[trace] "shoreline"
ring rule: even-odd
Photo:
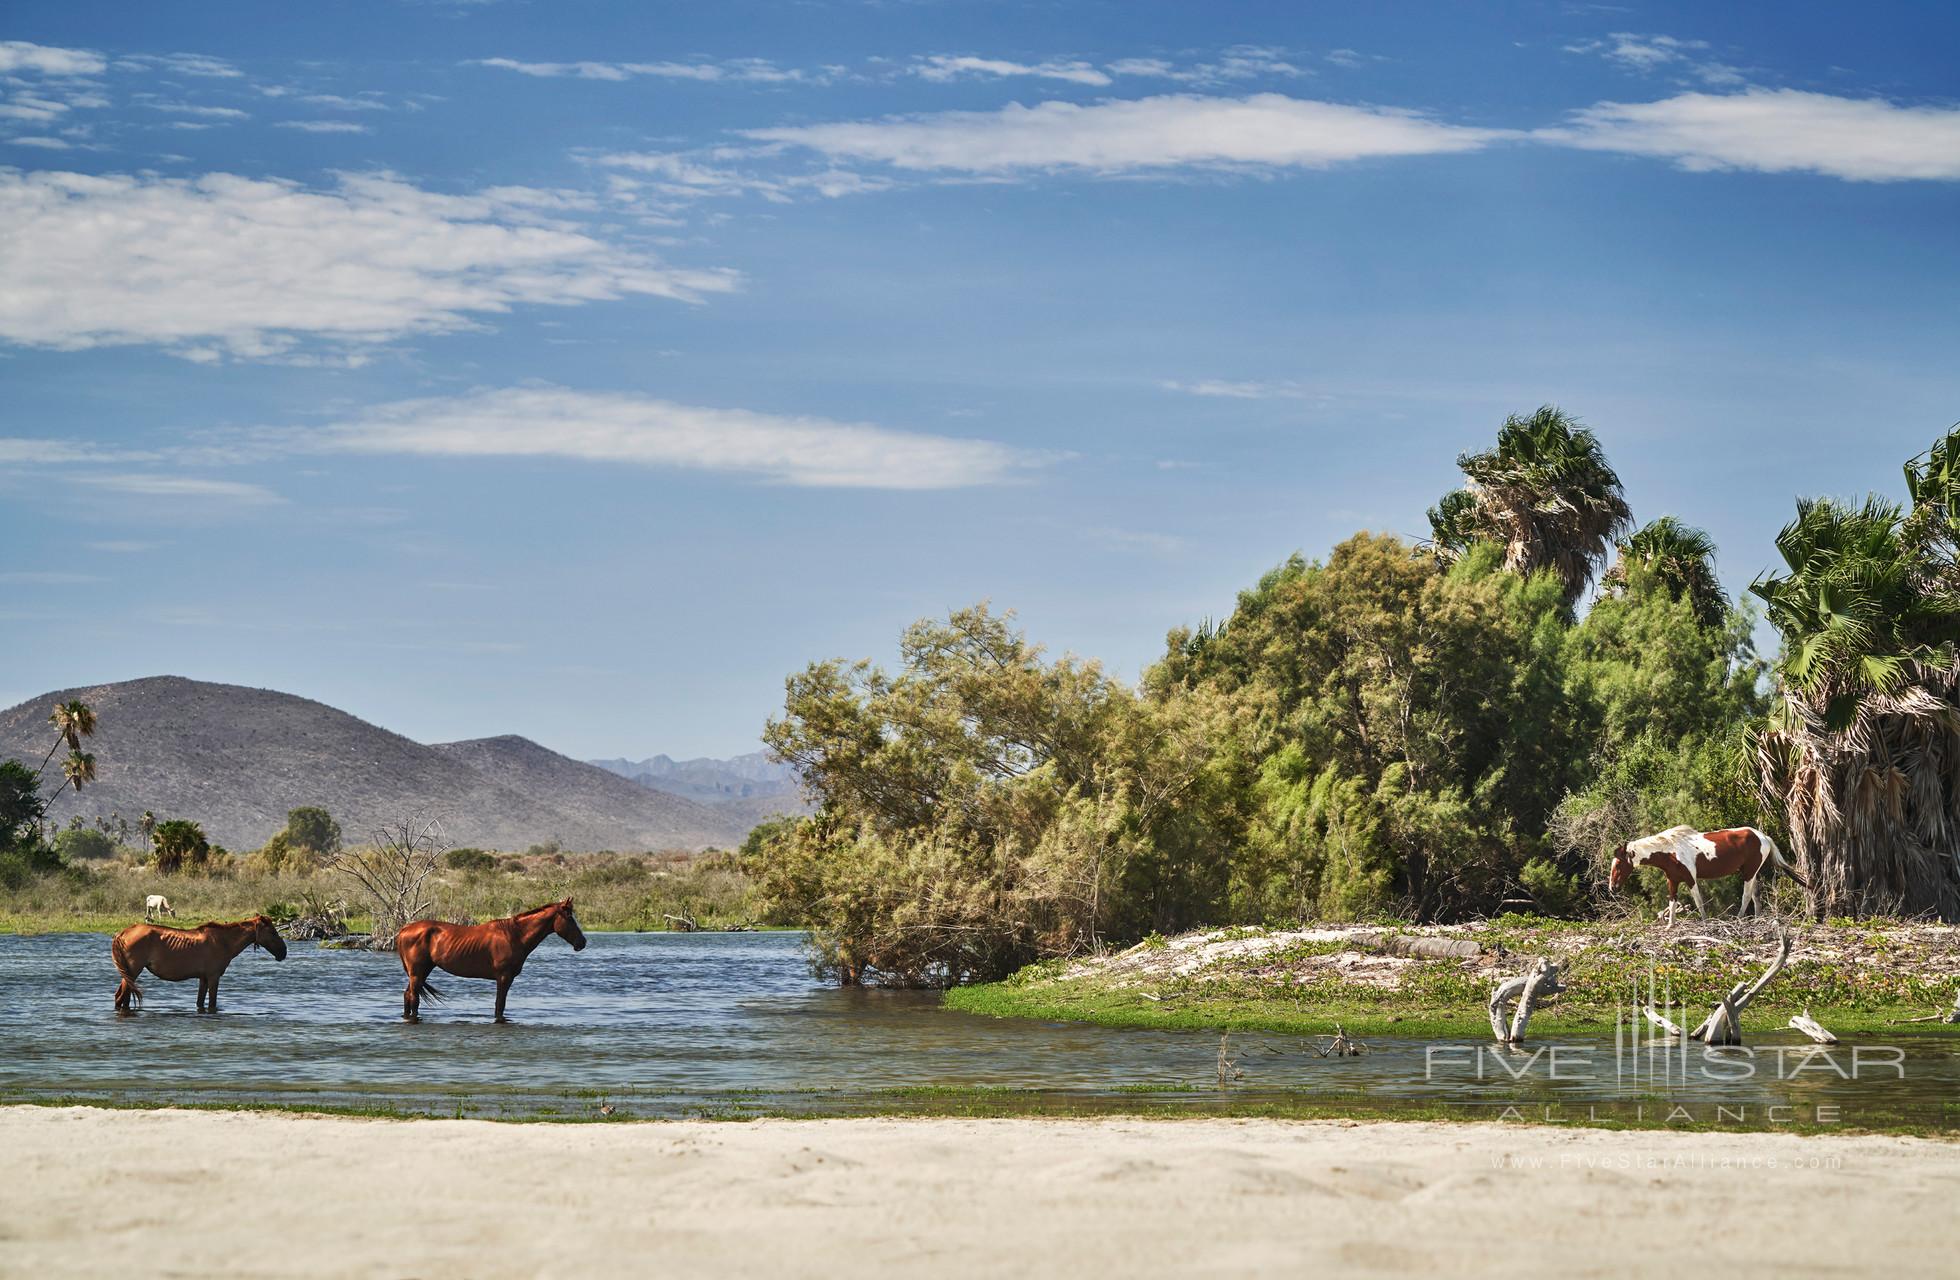
[[[1569,1274],[1571,1258],[1611,1259],[1615,1274],[1679,1274],[1685,1266],[1861,1272],[1881,1263],[1929,1275],[1946,1264],[1946,1246],[1923,1226],[1960,1191],[1960,1145],[1899,1137],[1613,1132],[1508,1126],[1271,1121],[856,1119],[716,1125],[539,1126],[255,1114],[0,1107],[0,1136],[18,1176],[0,1207],[0,1272],[89,1276],[156,1265],[226,1274],[425,1274],[447,1268],[491,1276],[702,1267],[795,1274],[1052,1274],[1070,1270],[1180,1276],[1325,1264],[1358,1274],[1444,1274],[1473,1259],[1520,1276]],[[1833,1207],[1827,1232],[1811,1208],[1828,1193]]]

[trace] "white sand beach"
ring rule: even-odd
[[[1943,1225],[1960,1191],[1960,1144],[1908,1138],[1613,1132],[1487,1124],[1234,1121],[872,1119],[600,1125],[375,1120],[278,1114],[0,1107],[8,1179],[0,1198],[0,1274],[15,1276],[137,1274],[259,1276],[598,1276],[623,1274],[837,1276],[1457,1275],[1934,1274],[1952,1267]]]

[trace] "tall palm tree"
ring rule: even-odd
[[[1699,623],[1705,627],[1717,627],[1725,620],[1729,603],[1715,572],[1713,539],[1704,531],[1670,516],[1663,516],[1646,525],[1619,544],[1619,557],[1602,579],[1602,589],[1610,595],[1624,594],[1630,586],[1629,573],[1643,571],[1676,598],[1687,598]]]
[[[1783,639],[1779,702],[1757,744],[1758,781],[1766,803],[1784,809],[1798,861],[1809,870],[1813,910],[1821,915],[1903,912],[1960,919],[1960,650],[1960,595],[1929,587],[1929,560],[1907,537],[1908,518],[1898,505],[1873,497],[1856,506],[1821,500],[1799,501],[1796,519],[1776,539],[1787,570],[1751,585]]]
[[[1557,407],[1547,405],[1527,417],[1510,416],[1500,428],[1495,448],[1459,457],[1458,463],[1469,482],[1465,489],[1449,495],[1430,513],[1435,547],[1444,560],[1454,559],[1472,540],[1492,540],[1505,547],[1505,568],[1518,574],[1550,569],[1562,581],[1568,607],[1579,599],[1615,539],[1631,526],[1631,513],[1619,481],[1595,435]]]
[[[44,760],[41,771],[45,771],[54,754],[65,744],[71,752],[81,752],[81,738],[92,736],[96,727],[96,717],[92,708],[77,699],[56,705],[47,722],[57,729],[57,738]]]
[[[69,754],[63,765],[64,788],[71,784],[78,793],[85,783],[96,781],[96,766],[93,754],[74,751]]]
[[[1928,589],[1960,592],[1960,423],[1956,426],[1924,453],[1906,463],[1905,474],[1912,509],[1902,533],[1907,543],[1921,555],[1929,572]]]

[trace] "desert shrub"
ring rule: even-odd
[[[476,847],[459,847],[448,851],[443,855],[442,864],[446,869],[470,873],[489,873],[497,871],[501,863],[495,855]]]
[[[96,828],[71,826],[58,833],[54,843],[55,851],[66,861],[107,860],[116,856],[118,849],[112,836]]]

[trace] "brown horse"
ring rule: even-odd
[[[1609,888],[1616,893],[1640,866],[1662,870],[1668,889],[1667,921],[1672,924],[1679,887],[1687,885],[1699,915],[1707,915],[1700,887],[1702,881],[1738,876],[1744,884],[1738,915],[1761,909],[1757,900],[1757,877],[1772,864],[1807,889],[1807,883],[1785,858],[1771,836],[1751,826],[1703,833],[1685,825],[1623,844],[1614,854],[1609,877]]]
[[[560,935],[577,951],[585,949],[586,940],[576,920],[570,897],[505,918],[474,925],[459,925],[420,919],[401,928],[395,944],[408,980],[404,993],[404,1019],[418,1022],[420,998],[425,994],[440,1001],[443,997],[427,979],[435,966],[458,977],[495,980],[495,1022],[504,1023],[507,994],[531,952],[552,933]]]
[[[167,981],[199,980],[197,1010],[217,1013],[219,982],[231,962],[248,946],[258,945],[283,962],[288,951],[272,920],[261,914],[248,919],[229,923],[209,922],[191,930],[146,924],[131,925],[112,939],[112,957],[121,978],[115,997],[115,1008],[122,1013],[132,1012],[132,1003],[143,999],[136,979],[145,970]]]

